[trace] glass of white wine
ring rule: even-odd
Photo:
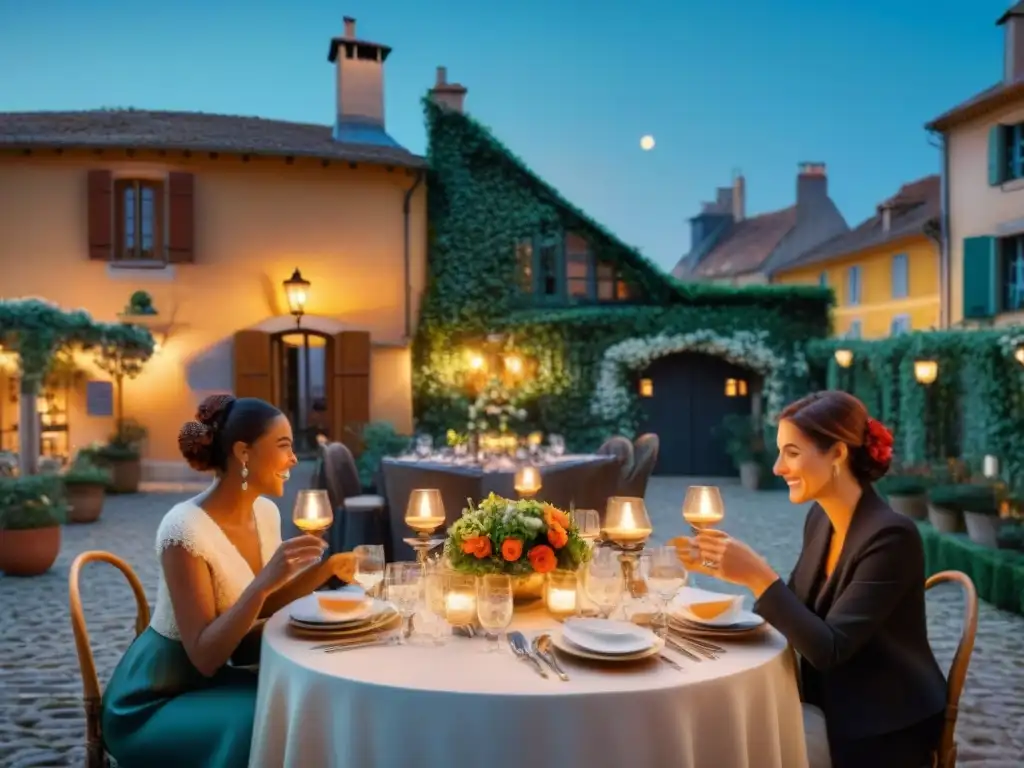
[[[363,589],[370,595],[384,581],[385,559],[383,545],[359,545],[352,550],[356,561],[354,579]]]
[[[500,634],[508,628],[513,616],[513,602],[511,578],[504,574],[487,574],[479,577],[477,584],[477,593],[476,597],[478,620],[487,638],[487,652],[499,652],[499,647]]]
[[[591,544],[600,536],[600,516],[596,509],[573,509],[570,513],[570,518],[576,525],[580,538]]]
[[[596,606],[601,617],[607,620],[621,602],[625,586],[621,563],[616,552],[607,548],[595,548],[586,572],[585,585],[587,595]]]
[[[322,537],[331,526],[333,521],[333,510],[326,490],[319,489],[313,490],[308,489],[299,491],[293,509],[293,522],[300,531],[307,534]]]
[[[411,636],[413,628],[412,620],[419,606],[421,597],[423,593],[423,570],[420,564],[413,562],[395,562],[386,564],[385,573],[385,582],[386,597],[395,607],[404,621],[404,630],[400,636],[400,642]]]
[[[640,562],[641,574],[650,590],[661,602],[658,618],[660,621],[663,633],[668,634],[668,607],[675,596],[686,583],[688,575],[686,570],[679,560],[675,547],[661,546],[646,550],[641,557]]]

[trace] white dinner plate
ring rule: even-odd
[[[633,654],[649,650],[655,642],[656,636],[651,630],[629,622],[604,619],[584,618],[566,620],[563,624],[562,631],[566,640],[581,649],[604,656]]]
[[[729,621],[709,620],[705,620],[694,617],[687,612],[680,611],[671,618],[677,623],[702,628],[711,628],[725,632],[733,631],[740,632],[749,631],[758,628],[765,623],[764,618],[752,611],[742,610]]]
[[[642,651],[626,654],[619,653],[611,654],[602,654],[576,645],[561,634],[557,632],[551,634],[552,644],[556,649],[570,655],[589,660],[620,663],[636,661],[648,658],[657,654],[665,647],[665,640],[654,635],[654,644]]]
[[[370,618],[388,608],[388,604],[384,601],[368,598],[364,604],[357,609],[343,613],[325,610],[320,604],[315,593],[313,593],[293,602],[289,608],[289,618],[307,625],[324,625],[337,626],[353,624]]]

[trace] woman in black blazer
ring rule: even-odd
[[[890,468],[893,435],[870,416],[862,402],[843,392],[829,391],[810,395],[788,406],[780,416],[777,442],[780,454],[773,471],[788,484],[791,503],[814,502],[805,521],[803,548],[787,585],[751,547],[716,530],[701,531],[694,539],[676,539],[681,560],[691,569],[751,588],[756,598],[754,609],[785,636],[801,657],[802,699],[824,713],[833,768],[915,768],[930,765],[930,752],[937,747],[944,720],[946,683],[931,650],[926,633],[923,544],[913,521],[893,511],[871,486]]]

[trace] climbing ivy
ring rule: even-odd
[[[605,423],[591,411],[602,356],[610,346],[624,340],[711,330],[724,338],[740,332],[762,332],[773,354],[794,364],[782,378],[786,398],[802,393],[809,383],[801,352],[804,341],[828,335],[831,291],[815,287],[754,286],[745,288],[678,282],[566,201],[474,119],[424,100],[429,143],[429,274],[414,349],[414,394],[417,428],[439,437],[450,427],[465,424],[469,398],[466,349],[480,345],[489,334],[503,334],[505,348],[531,361],[532,368],[515,396],[528,415],[520,429],[562,433],[572,449],[591,449],[624,421]],[[538,307],[519,287],[514,247],[519,240],[571,231],[584,238],[598,261],[611,265],[639,299],[631,303]],[[640,403],[634,386],[625,424],[634,428],[639,424]]]
[[[895,432],[897,457],[905,464],[933,463],[960,457],[977,468],[986,454],[998,456],[1005,479],[1024,489],[1024,367],[1015,359],[1015,352],[1024,342],[1024,331],[987,329],[917,332],[879,340],[815,340],[808,345],[807,354],[813,376],[826,385],[848,391],[862,399],[873,413]],[[916,381],[914,362],[928,359],[938,363],[937,381],[927,386]],[[838,366],[834,354],[838,348],[853,352],[853,365],[845,369]]]

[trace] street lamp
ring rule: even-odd
[[[924,385],[930,385],[936,380],[938,371],[938,362],[934,360],[924,359],[914,361],[914,372],[917,382]]]
[[[842,348],[835,350],[834,357],[838,365],[843,368],[849,368],[852,364],[854,356],[852,350]]]
[[[301,319],[304,314],[309,292],[310,282],[302,277],[300,270],[296,268],[291,277],[283,282],[289,306],[290,312],[296,319],[296,324],[297,328],[301,326]]]

